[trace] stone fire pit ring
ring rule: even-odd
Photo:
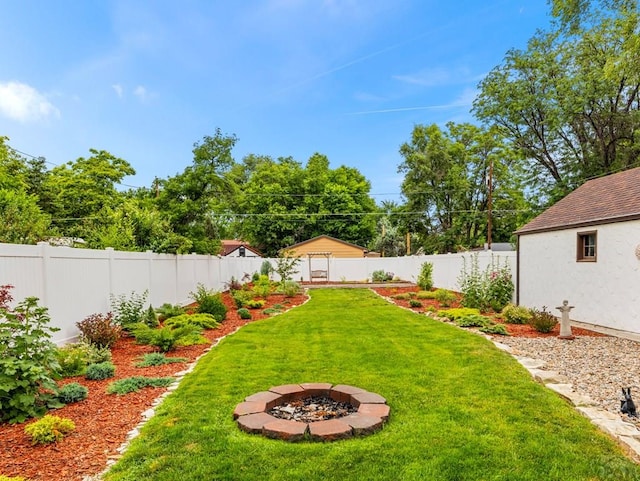
[[[332,441],[350,438],[354,436],[369,435],[381,429],[389,417],[390,409],[384,397],[357,387],[346,385],[333,385],[329,383],[305,383],[284,385],[272,387],[267,391],[258,392],[245,398],[244,402],[239,403],[232,414],[240,429],[248,433],[259,434],[269,438],[295,442],[307,439],[314,441]],[[326,397],[338,402],[349,403],[358,411],[343,417],[312,422],[280,419],[268,413],[276,406],[311,397]]]

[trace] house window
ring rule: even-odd
[[[577,261],[582,261],[595,262],[597,254],[597,231],[591,231],[589,232],[584,232],[578,233],[577,242]]]

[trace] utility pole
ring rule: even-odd
[[[487,209],[488,211],[487,234],[487,241],[488,249],[491,250],[492,238],[492,193],[493,163],[493,159],[490,159],[489,162],[488,187],[488,205]]]

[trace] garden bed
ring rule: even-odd
[[[113,363],[116,367],[116,377],[100,381],[88,381],[83,376],[63,379],[59,385],[77,382],[89,388],[88,399],[49,412],[54,415],[72,419],[77,428],[61,442],[45,445],[32,446],[23,428],[30,422],[12,425],[0,423],[0,475],[24,477],[31,481],[49,480],[64,481],[81,481],[84,476],[98,473],[105,469],[107,460],[119,457],[117,449],[125,441],[127,434],[141,421],[143,412],[150,408],[165,388],[145,388],[139,391],[120,396],[106,394],[105,389],[112,381],[132,376],[149,376],[153,377],[172,376],[183,370],[208,348],[210,344],[180,347],[166,356],[188,358],[187,362],[142,368],[134,366],[141,356],[154,350],[151,346],[136,344],[134,338],[121,338],[112,349]],[[252,320],[240,319],[229,293],[223,293],[223,300],[228,309],[227,318],[218,329],[205,331],[204,336],[211,342],[233,332],[244,324],[269,317],[261,312],[265,309],[280,304],[288,309],[304,302],[308,296],[301,294],[293,297],[271,294],[263,308],[251,310]]]

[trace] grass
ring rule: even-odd
[[[311,291],[311,302],[277,317],[247,325],[200,360],[195,370],[184,379],[177,391],[166,399],[121,459],[106,476],[107,481],[142,480],[369,480],[532,480],[613,480],[640,479],[640,468],[624,457],[619,447],[558,396],[532,380],[528,372],[511,357],[480,336],[390,305],[367,290],[326,289]],[[247,396],[276,385],[304,382],[325,382],[354,385],[385,396],[391,408],[390,420],[383,430],[371,436],[325,444],[306,442],[295,444],[240,432],[232,418],[233,407]]]

